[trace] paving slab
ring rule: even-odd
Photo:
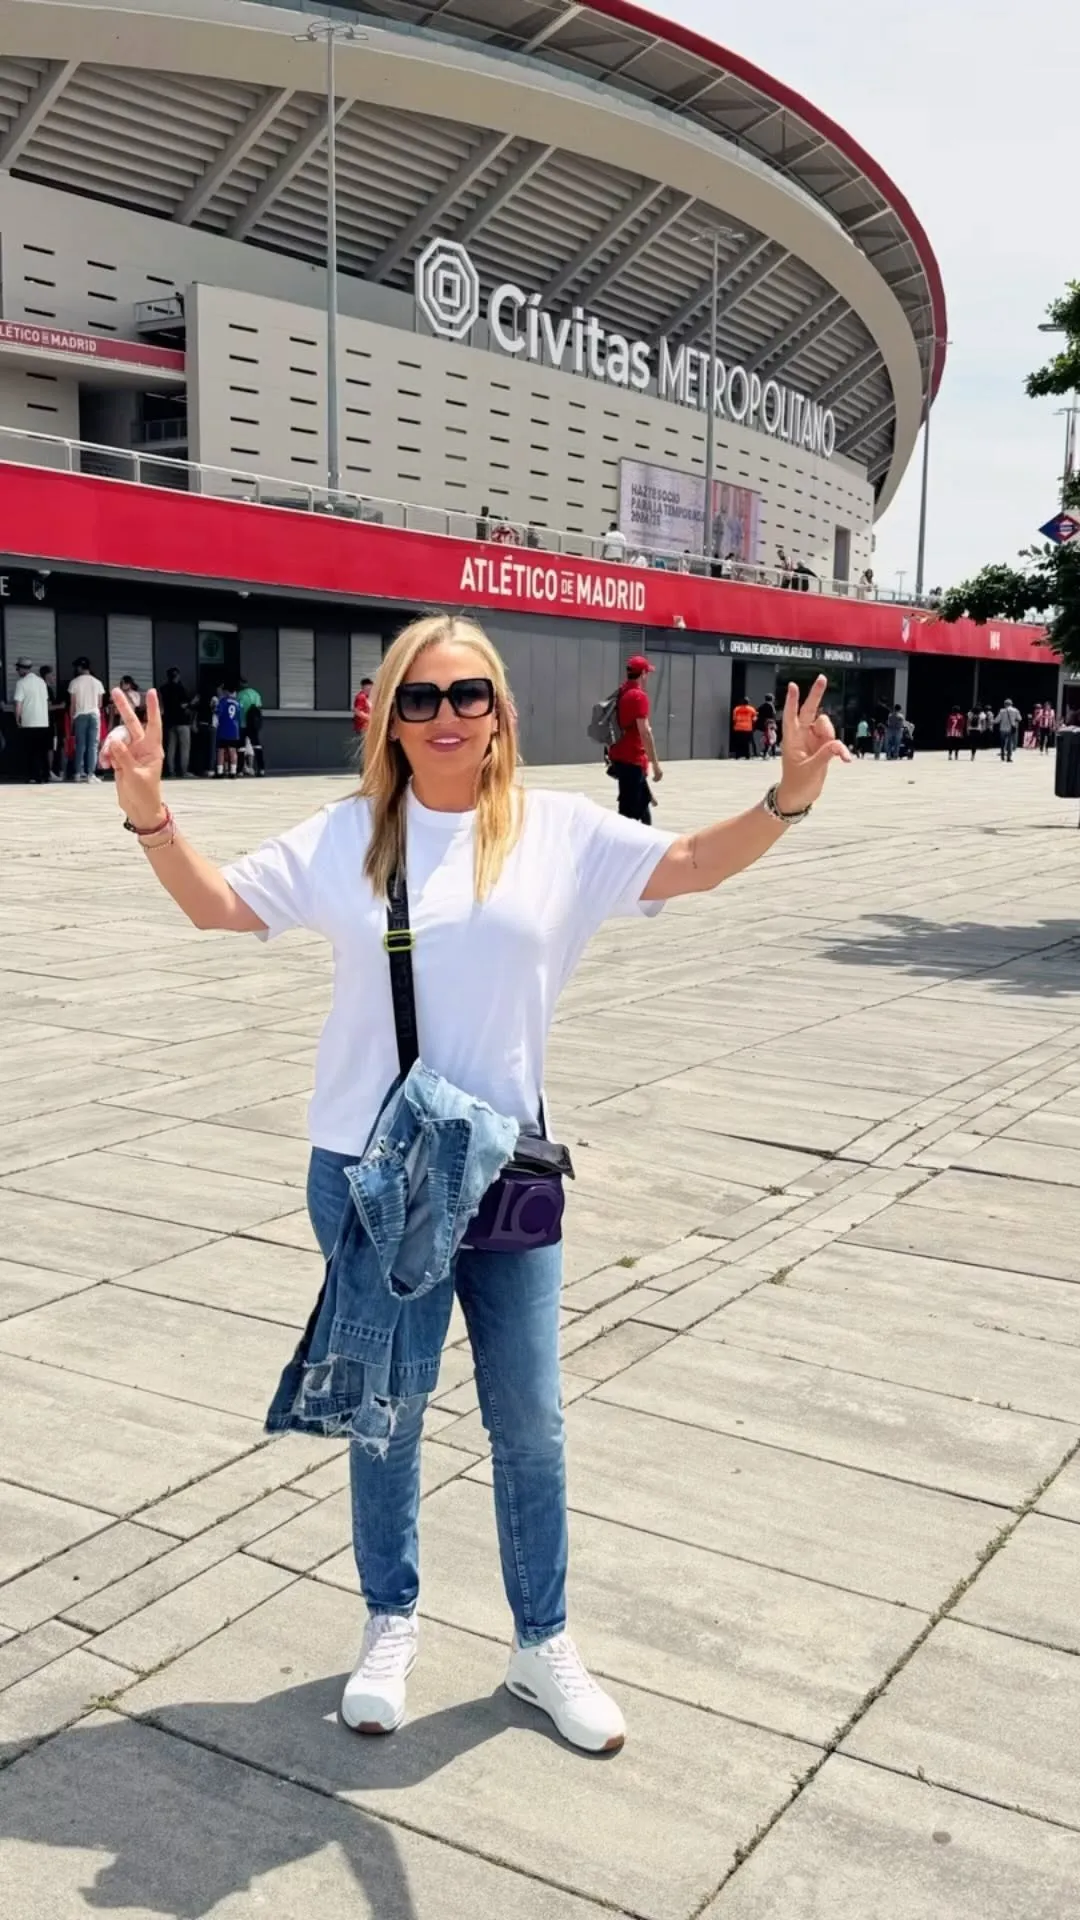
[[[18,1264],[56,1270],[87,1280],[115,1279],[144,1264],[148,1236],[128,1217],[89,1203],[75,1204],[50,1193],[46,1206],[38,1194],[18,1192],[0,1182],[5,1255]],[[152,1240],[159,1259],[209,1244],[215,1236],[211,1231],[157,1221]]]
[[[191,1407],[184,1401],[95,1379],[34,1360],[21,1360],[0,1352],[0,1455],[6,1472],[20,1484],[100,1509],[104,1516],[125,1516],[250,1450],[261,1437],[261,1424],[253,1420],[203,1407],[193,1420]]]
[[[800,1283],[797,1271],[795,1285],[765,1286],[694,1325],[695,1337],[795,1359],[868,1378],[929,1390],[944,1396],[1046,1416],[1080,1428],[1080,1367],[1075,1347],[958,1319],[950,1321],[917,1308],[905,1311],[894,1304],[884,1309],[872,1292],[861,1297],[822,1295]],[[1080,1326],[1080,1287],[1076,1307]],[[1072,1316],[1063,1310],[1066,1325]]]
[[[250,1091],[242,1085],[234,1068],[186,1075],[179,1064],[171,1061],[169,1073],[152,1076],[145,1072],[137,1089],[109,1096],[109,1105],[178,1119],[215,1120],[228,1125],[231,1114],[243,1112],[242,1126],[252,1130],[259,1124],[252,1116],[270,1106],[286,1107],[300,1117],[296,1131],[299,1137],[306,1140],[306,1116],[310,1075],[303,1069],[281,1061],[259,1059],[259,1086],[268,1097],[262,1105],[245,1105]]]
[[[200,1249],[149,1265],[125,1277],[125,1285],[142,1292],[158,1294],[282,1324],[296,1330],[303,1330],[322,1284],[326,1266],[320,1255],[233,1235],[213,1243],[212,1249]]]
[[[86,1103],[67,1109],[62,1109],[0,1125],[0,1175],[10,1174],[84,1153],[89,1148],[104,1148],[120,1143],[147,1139],[170,1122],[164,1117],[131,1112],[97,1103]]]
[[[611,1911],[456,1847],[414,1833],[141,1724],[106,1712],[98,1713],[15,1763],[5,1776],[0,1806],[0,1846],[6,1835],[26,1920],[84,1920],[88,1908],[123,1912],[127,1920],[160,1920],[161,1915],[181,1915],[190,1920],[247,1920],[260,1913],[287,1919],[317,1913],[321,1920],[472,1920],[488,1915],[504,1920],[605,1920]]]
[[[59,1658],[65,1653],[85,1642],[88,1636],[85,1632],[57,1619],[49,1619],[21,1634],[5,1630],[9,1637],[0,1646],[0,1692]]]
[[[21,1750],[31,1747],[82,1717],[88,1711],[130,1684],[134,1676],[129,1670],[98,1656],[88,1647],[78,1646],[41,1666],[0,1693],[0,1763],[12,1760]]]
[[[347,1443],[322,1441],[306,1435],[285,1434],[268,1441],[265,1436],[253,1433],[250,1449],[229,1464],[207,1472],[143,1511],[143,1523],[187,1540],[292,1481],[311,1499],[322,1498],[321,1491],[307,1491],[306,1479],[313,1469],[343,1461],[347,1477]]]
[[[779,1447],[978,1499],[1014,1504],[1032,1495],[1040,1481],[1063,1462],[1080,1431],[1061,1422],[983,1406],[922,1390],[699,1338],[682,1335],[595,1389],[597,1397],[654,1414],[677,1414],[688,1425],[739,1434]]]
[[[188,1584],[306,1509],[310,1504],[287,1489],[276,1489],[193,1539],[180,1544],[170,1543],[170,1550],[97,1590],[68,1602],[64,1616],[76,1625],[100,1635],[178,1591],[186,1591]]]
[[[1055,1479],[1037,1503],[1037,1511],[1080,1524],[1080,1459],[1074,1458]]]
[[[925,1623],[925,1615],[577,1513],[573,1516],[571,1612],[576,1636],[594,1670],[609,1678],[818,1744],[831,1739],[888,1666],[910,1645]],[[426,1501],[423,1516],[424,1587],[421,1608],[433,1618],[506,1643],[510,1626],[499,1568],[490,1490],[473,1482],[454,1481]],[[346,1583],[346,1569],[331,1562],[320,1570],[320,1578]]]
[[[13,1628],[27,1629],[60,1614],[168,1551],[176,1543],[169,1535],[135,1523],[121,1522],[104,1526],[103,1530],[44,1561],[41,1565],[0,1587],[0,1619]],[[100,1528],[104,1516],[95,1516]]]
[[[95,1279],[0,1259],[0,1320],[12,1317],[95,1284]]]
[[[862,1304],[878,1321],[903,1327],[916,1321],[942,1328],[947,1338],[956,1339],[959,1330],[1021,1335],[1032,1341],[1072,1347],[1080,1346],[1080,1286],[1031,1274],[1018,1274],[999,1267],[867,1247],[849,1236],[821,1249],[795,1266],[786,1281],[785,1293],[807,1294],[827,1304],[834,1300]]]
[[[1076,1766],[1076,1732],[1080,1711],[1080,1663],[1073,1655],[949,1620],[942,1622],[845,1741],[845,1752],[1013,1809],[1080,1828],[1080,1782]]]
[[[103,1199],[114,1215],[129,1215],[217,1232],[238,1231],[264,1223],[288,1213],[296,1204],[295,1187],[156,1160],[150,1168],[142,1157],[118,1147],[78,1155],[65,1161],[64,1192],[69,1199],[90,1203]],[[4,1177],[4,1186],[26,1194],[51,1195],[56,1178],[49,1168],[38,1167]],[[131,1231],[122,1219],[116,1220],[117,1234]]]
[[[571,1507],[639,1530],[701,1546],[868,1595],[932,1611],[942,1604],[954,1585],[977,1565],[980,1552],[996,1537],[1006,1516],[1001,1510],[706,1429],[689,1430],[672,1421],[588,1398],[574,1405],[567,1414]],[[485,1461],[469,1477],[489,1477]]]
[[[1080,1585],[1080,1528],[1067,1521],[1036,1513],[1026,1516],[998,1554],[990,1560],[956,1606],[955,1618],[1080,1654],[1080,1609],[1076,1606]]]
[[[289,1571],[237,1552],[95,1637],[93,1651],[140,1673],[152,1671],[238,1620],[291,1582]]]
[[[1080,1875],[1080,1834],[840,1756],[833,1757],[706,1910],[703,1920],[1062,1920],[1074,1910]]]
[[[98,1531],[108,1523],[102,1512],[47,1494],[0,1480],[0,1583],[8,1582],[28,1568]],[[0,1620],[12,1627],[23,1623],[5,1616],[2,1603],[4,1586],[0,1584]]]
[[[240,1759],[279,1772],[286,1754],[289,1777],[391,1818],[407,1805],[410,1827],[455,1842],[467,1830],[482,1837],[483,1850],[522,1872],[537,1874],[652,1920],[683,1920],[713,1887],[741,1839],[783,1801],[815,1753],[813,1748],[657,1697],[622,1690],[636,1733],[615,1764],[584,1764],[501,1686],[506,1652],[475,1636],[426,1622],[424,1654],[412,1678],[410,1720],[391,1742],[364,1743],[335,1723],[342,1676],[356,1656],[358,1602],[324,1583],[302,1580],[125,1695],[125,1708]]]
[[[0,1324],[0,1350],[25,1357],[47,1353],[51,1366],[188,1402],[189,1409],[201,1407],[261,1420],[295,1344],[290,1330],[261,1320],[168,1298],[151,1298],[141,1291],[118,1286],[101,1287]]]
[[[936,1256],[1073,1281],[1077,1279],[1076,1247],[1080,1244],[1080,1190],[1042,1182],[1001,1179],[991,1175],[952,1169],[927,1182],[909,1199],[898,1202],[855,1230],[851,1237],[863,1245]]]
[[[305,1187],[310,1153],[307,1142],[235,1125],[228,1128],[206,1122],[192,1122],[181,1126],[167,1125],[167,1130],[147,1133],[140,1141],[127,1136],[128,1153],[154,1161],[237,1175],[279,1185]]]

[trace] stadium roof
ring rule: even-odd
[[[926,235],[901,192],[851,137],[803,98],[732,53],[622,0],[371,0],[328,10],[367,29],[365,45],[339,49],[339,241],[343,272],[405,288],[415,256],[435,231],[466,242],[483,279],[518,278],[554,305],[581,302],[616,327],[706,344],[712,273],[700,236],[719,226],[721,265],[720,353],[800,387],[836,410],[839,449],[860,462],[889,498],[910,453],[932,365],[937,390],[947,321],[940,274]],[[325,249],[325,150],[320,48],[293,44],[311,9],[223,0],[121,0],[103,6],[0,0],[6,55],[0,61],[0,166],[33,179],[318,261]],[[630,129],[588,152],[581,109]],[[863,286],[888,290],[892,332],[859,294],[856,253]],[[546,91],[531,119],[525,110],[540,78]],[[690,143],[681,179],[668,159]],[[913,377],[897,377],[904,339]],[[425,66],[442,75],[438,88],[422,83]]]

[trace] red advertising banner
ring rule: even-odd
[[[104,363],[144,368],[163,372],[184,373],[186,363],[184,351],[108,337],[78,333],[54,327],[11,321],[0,321],[0,344],[52,354],[63,354]]]
[[[0,462],[0,550],[8,559],[30,564],[75,565],[341,598],[374,599],[405,607],[474,607],[551,617],[573,617],[716,635],[748,651],[753,643],[797,643],[812,647],[948,654],[1048,663],[1039,629],[1000,623],[988,628],[964,621],[949,627],[928,612],[630,566],[561,557],[534,549],[506,548],[207,497]]]

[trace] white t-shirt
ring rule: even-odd
[[[639,898],[674,836],[628,821],[579,795],[531,789],[525,796],[523,829],[496,885],[483,903],[474,900],[473,813],[432,812],[408,794],[407,875],[419,1041],[423,1060],[451,1083],[525,1125],[535,1125],[540,1112],[546,1039],[558,998],[592,933],[610,916],[657,912]],[[318,931],[332,941],[335,959],[333,1001],[319,1044],[309,1123],[313,1145],[359,1156],[398,1067],[387,954],[383,946],[387,912],[362,872],[369,834],[369,802],[354,797],[327,807],[291,831],[225,868],[225,879],[266,925],[270,938],[296,926]]]
[[[606,560],[619,560],[625,557],[628,543],[622,531],[618,529],[612,529],[604,536],[601,553],[601,557]]]
[[[89,672],[83,672],[71,680],[68,688],[71,714],[75,718],[87,714],[99,714],[105,691],[103,684]]]
[[[45,682],[33,671],[19,677],[14,686],[14,701],[19,714],[18,725],[29,728],[46,728],[49,723],[49,691]]]

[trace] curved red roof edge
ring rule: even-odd
[[[890,176],[849,133],[805,97],[744,58],[720,46],[677,21],[659,15],[628,0],[585,0],[586,9],[639,29],[688,52],[749,83],[782,107],[790,109],[838,148],[877,187],[902,222],[918,254],[930,286],[935,336],[940,343],[947,340],[947,306],[941,274],[929,238],[910,204]],[[947,348],[935,357],[933,395],[936,399],[944,371]]]

